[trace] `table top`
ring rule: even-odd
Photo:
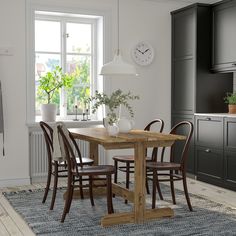
[[[173,142],[177,140],[186,140],[186,136],[161,133],[149,131],[139,130],[132,130],[127,133],[118,133],[117,137],[109,136],[105,128],[99,128],[101,127],[97,128],[73,128],[68,130],[73,134],[73,136],[76,138],[91,142],[96,142],[103,145],[110,144],[134,143],[139,142],[150,143],[155,142],[153,143],[164,142]]]

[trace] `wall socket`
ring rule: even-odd
[[[0,46],[0,56],[4,56],[4,55],[8,56],[12,56],[14,53],[13,47],[9,46]]]

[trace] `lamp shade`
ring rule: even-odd
[[[103,65],[101,69],[101,75],[108,75],[112,76],[121,75],[137,75],[135,66],[128,63],[123,60],[121,54],[117,53],[116,53],[112,61]]]

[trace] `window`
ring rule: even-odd
[[[85,107],[84,100],[94,93],[95,90],[102,87],[102,86],[97,79],[97,69],[102,62],[102,37],[103,33],[100,24],[102,20],[101,16],[94,16],[58,13],[54,13],[39,11],[35,11],[34,30],[34,58],[35,62],[34,81],[34,109],[35,117],[40,116],[41,113],[40,108],[41,104],[44,103],[43,98],[38,94],[37,90],[39,78],[47,72],[53,70],[56,66],[60,66],[64,72],[71,74],[75,77],[72,88],[66,90],[62,88],[56,95],[52,101],[57,104],[58,116],[65,119],[70,119],[71,115],[75,114],[75,104],[78,108],[78,114],[82,114],[88,107]]]

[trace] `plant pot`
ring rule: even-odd
[[[228,105],[228,108],[229,114],[236,114],[236,105]]]
[[[108,125],[107,127],[108,135],[111,136],[117,136],[119,132],[119,129],[117,125],[115,124],[111,124],[113,125]]]
[[[41,108],[42,121],[47,122],[52,122],[56,121],[56,118],[57,108],[56,104],[43,104],[42,103]]]

